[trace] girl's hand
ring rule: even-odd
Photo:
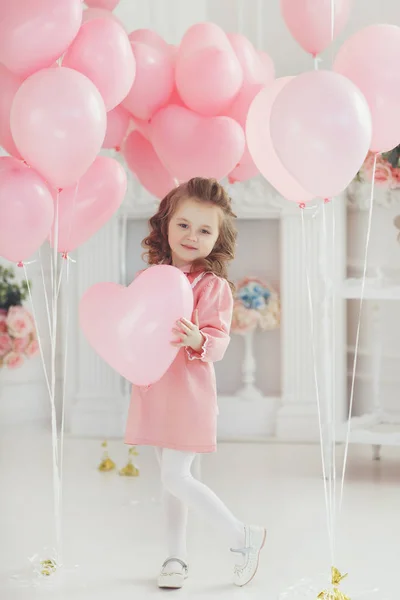
[[[205,339],[203,335],[199,329],[198,312],[196,309],[193,316],[193,323],[184,318],[177,321],[177,328],[173,328],[173,333],[179,338],[178,341],[171,342],[174,347],[190,347],[196,352],[200,353],[202,349]]]

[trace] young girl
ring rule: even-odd
[[[155,384],[146,389],[133,386],[125,442],[132,445],[153,445],[160,465],[167,530],[168,556],[163,565],[158,580],[159,588],[181,588],[188,575],[186,540],[186,531],[188,508],[196,509],[224,530],[232,551],[242,556],[234,568],[234,583],[239,586],[247,584],[254,576],[258,568],[259,554],[265,542],[266,532],[264,528],[246,525],[239,521],[210,489],[191,475],[191,467],[196,454],[216,451],[217,393],[213,363],[222,359],[229,343],[229,335],[233,306],[232,287],[227,278],[227,264],[234,258],[236,233],[230,199],[223,187],[216,180],[195,178],[171,191],[161,202],[158,211],[150,220],[150,235],[143,241],[148,265],[171,264],[186,273],[193,290],[195,307],[192,322],[181,318],[173,330],[170,341],[181,350],[165,375]]]

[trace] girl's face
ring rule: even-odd
[[[180,202],[177,209],[170,219],[168,230],[168,240],[171,251],[173,265],[179,267],[192,263],[195,259],[205,258],[211,253],[218,238],[219,234],[220,220],[222,215],[220,209],[216,206],[209,203],[204,203],[188,198]]]

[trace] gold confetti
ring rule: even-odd
[[[57,566],[55,561],[51,559],[46,559],[39,562],[42,568],[41,567],[41,571],[40,571],[42,575],[47,577],[51,575],[52,573],[56,572]]]
[[[137,451],[135,446],[134,446],[129,449],[128,453],[129,457],[127,465],[121,469],[120,468],[119,475],[123,476],[132,477],[138,477],[140,473],[139,469],[134,465],[132,460],[132,456],[138,456],[139,454]]]
[[[108,454],[108,445],[107,441],[105,441],[100,445],[105,449],[103,454],[102,461],[97,469],[102,472],[108,472],[115,469],[116,468],[116,464],[112,461]]]
[[[323,590],[317,597],[318,600],[350,600],[350,598],[343,593],[338,587],[340,584],[348,575],[347,573],[342,575],[338,569],[332,566],[331,571],[331,583],[333,587],[330,591],[328,590]]]

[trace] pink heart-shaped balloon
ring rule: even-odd
[[[145,270],[127,287],[112,283],[98,283],[87,290],[81,300],[79,309],[80,323],[83,331],[90,344],[101,357],[115,370],[135,385],[144,386],[153,384],[163,376],[177,355],[178,349],[170,344],[174,337],[172,331],[177,320],[183,317],[191,320],[193,309],[193,293],[187,277],[177,268],[166,265],[158,265]]]
[[[184,181],[197,176],[210,178],[221,179],[228,175],[239,162],[245,147],[245,137],[242,127],[230,117],[203,117],[183,107],[171,105],[158,112],[152,120],[151,133],[152,142],[157,153],[169,172],[177,179]]]
[[[120,163],[113,158],[102,156],[98,156],[92,165],[76,185],[64,189],[59,193],[58,208],[58,252],[68,252],[75,249],[86,241],[106,223],[121,205],[127,189],[127,177],[124,169]],[[53,247],[54,224],[49,242]]]

